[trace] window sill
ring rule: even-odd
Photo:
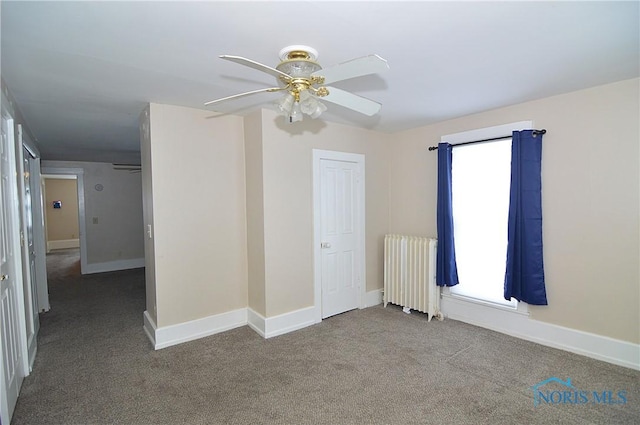
[[[453,302],[464,304],[471,304],[490,308],[514,314],[517,314],[529,317],[528,304],[519,301],[516,308],[511,307],[477,299],[450,293],[448,288],[445,288],[441,295],[442,297]]]

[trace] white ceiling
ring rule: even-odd
[[[376,52],[390,64],[389,72],[334,84],[339,87],[383,103],[381,114],[368,118],[331,104],[321,118],[391,133],[485,110],[640,76],[639,2],[327,2],[323,1],[257,2],[23,2],[1,1],[1,73],[39,144],[43,159],[131,162],[139,155],[138,116],[148,101],[203,109],[207,100],[275,85],[274,77],[218,58],[221,53],[242,56],[275,67],[280,49],[291,44],[305,44],[319,50],[318,62],[325,67]],[[276,94],[262,94],[225,104],[225,112],[242,114],[280,97]]]

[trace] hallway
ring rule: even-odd
[[[53,250],[47,257],[47,270],[51,311],[40,314],[40,328],[38,340],[38,352],[32,373],[24,381],[11,424],[67,423],[71,420],[78,424],[78,418],[86,418],[87,423],[109,416],[100,411],[116,400],[112,399],[121,391],[120,384],[128,373],[121,365],[126,364],[133,357],[149,353],[151,347],[142,327],[142,313],[145,308],[144,269],[85,275],[80,274],[79,249]],[[116,384],[116,388],[110,388],[104,379],[108,375],[109,381]]]

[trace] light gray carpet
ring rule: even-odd
[[[33,372],[25,381],[11,424],[417,424],[625,424],[640,423],[640,372],[538,345],[451,320],[428,322],[423,314],[406,315],[398,308],[381,306],[344,313],[302,330],[267,340],[246,327],[154,352],[141,327],[144,307],[144,271],[136,270],[80,276],[76,250],[69,250],[48,257],[51,311],[41,316],[39,349]],[[552,376],[570,380],[579,390],[626,390],[626,405],[583,404],[534,406],[531,386]],[[550,384],[550,390],[563,390],[555,384]]]

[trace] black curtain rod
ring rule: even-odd
[[[493,141],[502,140],[508,139],[512,137],[512,135],[506,135],[508,136],[504,136],[492,138],[473,141],[465,142],[463,143],[453,144],[452,147],[464,146],[465,145],[480,143]],[[533,133],[534,135],[541,134],[546,134],[546,129],[541,129],[543,130],[534,130]],[[427,149],[430,151],[437,150],[439,146],[432,146]]]

